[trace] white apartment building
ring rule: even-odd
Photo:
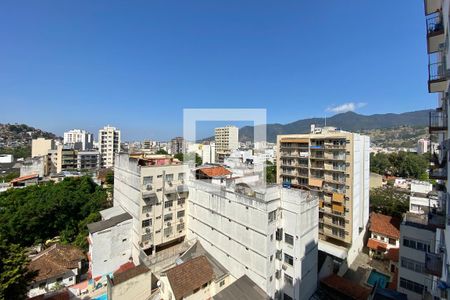
[[[422,154],[426,153],[430,151],[430,140],[428,139],[419,139],[417,143],[417,152],[418,154]]]
[[[344,131],[332,127],[318,128],[312,125],[310,134],[277,135],[277,183],[289,187],[317,191],[319,195],[319,249],[333,256],[337,262],[341,262],[342,267],[338,274],[343,274],[365,245],[363,241],[369,216],[369,196],[370,176],[369,171],[370,163],[369,148],[370,142],[368,136]]]
[[[208,143],[210,144],[203,144],[202,147],[202,154],[201,156],[203,165],[204,164],[214,164],[216,161],[216,150],[215,143],[213,142]]]
[[[140,261],[147,261],[152,265],[152,258],[156,257],[159,252],[183,242],[185,237],[185,220],[188,191],[185,181],[186,166],[174,159],[169,155],[131,155],[120,152],[116,157],[114,169],[114,206],[119,206],[132,216],[132,257],[135,264],[139,264]]]
[[[399,256],[400,262],[398,280],[398,291],[405,293],[409,299],[448,299],[450,283],[449,272],[450,259],[448,253],[450,246],[450,231],[449,212],[450,206],[447,202],[449,186],[448,181],[448,156],[450,147],[448,130],[449,80],[448,58],[450,53],[449,46],[449,28],[450,0],[424,0],[425,10],[427,49],[429,63],[428,68],[428,89],[430,93],[437,93],[438,107],[430,113],[429,126],[430,139],[439,143],[439,150],[431,146],[430,179],[436,180],[435,188],[437,207],[430,207],[428,213],[420,214],[410,212],[405,215],[401,228],[401,243]]]
[[[64,132],[64,140],[63,140],[65,145],[69,145],[75,149],[78,150],[88,150],[93,149],[93,134],[81,129],[73,129],[66,132]]]
[[[199,180],[191,181],[189,185],[188,215],[187,220],[188,227],[187,234],[188,239],[196,238],[211,255],[221,264],[226,267],[232,276],[236,278],[246,275],[271,297],[278,299],[309,299],[317,287],[318,197],[314,192],[283,188],[279,186],[260,188],[230,179],[224,184],[215,184],[210,181]],[[204,172],[215,174],[217,170],[209,171]]]
[[[108,125],[103,128],[99,130],[98,140],[98,144],[100,155],[100,166],[103,168],[109,168],[114,166],[114,157],[116,153],[120,152],[121,137],[121,133],[119,129],[112,127]]]
[[[229,155],[230,151],[234,150],[239,148],[239,131],[238,127],[234,126],[227,126],[223,127],[215,128],[215,137],[216,157],[216,161],[223,162],[224,158]]]
[[[409,211],[414,213],[423,214],[428,213],[431,209],[435,209],[439,208],[439,204],[438,193],[433,191],[432,184],[428,182],[413,180],[410,184],[410,192],[411,190],[409,205]]]

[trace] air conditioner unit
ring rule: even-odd
[[[152,185],[151,184],[147,184],[146,186],[146,190],[149,191],[153,190],[152,189]]]
[[[167,226],[171,226],[171,222],[167,222],[166,225]]]
[[[286,270],[287,269],[287,265],[285,264],[283,264],[282,267],[283,270]]]
[[[146,217],[150,217],[150,214],[148,213],[147,212]]]
[[[168,185],[171,186],[173,185],[172,181],[168,181]]]
[[[150,228],[146,228],[145,231],[146,233],[150,233],[151,232]]]

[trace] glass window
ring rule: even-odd
[[[285,243],[290,244],[288,245],[292,245],[294,244],[294,240],[293,236],[286,233],[285,234]]]
[[[269,223],[274,221],[275,219],[276,221],[276,213],[277,211],[275,210],[270,212],[269,211],[268,218]]]
[[[293,284],[293,278],[290,276],[286,274],[284,274],[284,282],[289,285],[292,286]]]
[[[284,261],[290,265],[293,266],[293,257],[285,253],[284,256]]]
[[[164,207],[167,208],[169,208],[173,206],[173,201],[165,201]]]
[[[153,182],[153,176],[147,176],[143,178],[143,184],[145,185],[154,183]]]
[[[185,175],[184,177],[185,174],[183,173],[178,173],[178,180],[184,180]]]
[[[152,221],[153,220],[150,219],[142,221],[142,226],[143,228],[148,227],[152,225]]]
[[[181,218],[185,216],[185,212],[183,209],[182,211],[178,211],[177,214],[177,218]]]
[[[173,217],[173,214],[172,213],[164,215],[164,222],[171,221]]]
[[[166,181],[173,181],[173,174],[166,174],[166,178],[165,176]]]

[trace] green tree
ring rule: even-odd
[[[19,146],[21,147],[1,148],[0,149],[0,153],[3,154],[11,154],[15,157],[13,158],[26,158],[31,157],[31,146]]]
[[[184,157],[183,153],[178,153],[174,155],[174,159],[175,158],[181,161],[184,161]]]
[[[9,182],[14,179],[20,176],[20,173],[18,172],[14,172],[7,174],[8,175],[0,176],[0,182]]]
[[[276,181],[276,166],[272,163],[270,161],[266,161],[266,182],[269,183],[275,183]]]
[[[407,152],[399,151],[401,152],[387,154],[383,153],[379,153],[371,156],[371,171],[383,175],[388,174],[408,178],[413,178],[417,179],[426,178],[427,174],[428,165],[428,161],[427,156],[423,155],[419,155],[415,153]]]
[[[370,191],[370,210],[387,215],[401,218],[403,213],[409,210],[409,196],[407,193],[399,191],[395,188],[391,186],[387,186],[374,189]]]
[[[156,151],[156,154],[166,154],[167,156],[168,152],[167,151],[163,149],[158,149],[160,150]]]
[[[23,248],[16,244],[9,244],[2,239],[0,242],[0,299],[26,299],[27,288],[29,283],[37,274],[34,272],[30,272],[27,268],[29,261],[27,256]]]

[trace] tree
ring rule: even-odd
[[[266,161],[266,182],[269,183],[275,183],[276,181],[276,167],[272,162],[268,161]]]
[[[388,154],[382,153],[378,153],[374,155],[371,155],[371,171],[383,175],[388,174],[408,178],[412,178],[419,179],[427,177],[428,161],[427,156],[423,155],[419,155],[415,153],[407,152],[399,151],[401,152]]]
[[[0,176],[0,182],[9,182],[14,179],[20,176],[20,173],[18,172],[14,172],[7,174],[8,175]]]
[[[113,185],[114,183],[114,172],[113,170],[109,170],[105,175],[105,183],[109,185]]]
[[[202,159],[198,154],[194,152],[189,152],[191,153],[186,153],[186,155],[185,155],[182,153],[178,153],[174,155],[174,159],[175,158],[181,161],[190,161],[194,160],[194,154],[195,156],[195,163],[197,166],[202,164]]]
[[[163,149],[158,149],[160,150],[156,151],[156,154],[163,154],[167,155],[169,153],[167,151]]]
[[[30,272],[27,268],[29,261],[27,256],[23,248],[16,244],[9,244],[1,238],[0,243],[0,299],[26,299],[27,290],[29,282],[37,275],[35,272]]]
[[[409,210],[409,196],[407,193],[399,191],[395,188],[390,186],[373,189],[370,192],[370,206],[371,210],[383,214],[401,218],[403,213]]]
[[[174,158],[178,159],[179,161],[183,161],[184,160],[184,156],[183,153],[178,153],[174,155]]]

